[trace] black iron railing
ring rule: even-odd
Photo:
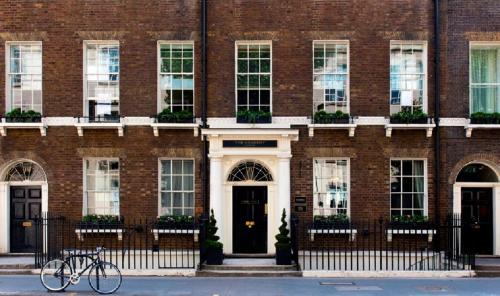
[[[42,218],[34,220],[36,239],[35,263],[37,267],[43,266],[45,262],[57,258],[62,258],[65,249],[75,249],[85,254],[93,252],[96,246],[103,246],[107,249],[103,252],[104,260],[114,263],[121,269],[160,269],[167,268],[171,269],[196,268],[199,262],[199,252],[198,239],[200,224],[194,221],[191,225],[171,225],[167,228],[163,227],[156,227],[157,219],[126,219],[117,224],[95,223],[89,228],[80,221],[44,214]]]
[[[392,223],[381,219],[370,221],[352,221],[348,223],[343,223],[317,226],[313,223],[299,223],[295,226],[298,230],[299,262],[303,270],[371,271],[436,270],[469,270],[474,268],[475,262],[475,254],[464,254],[461,249],[461,225],[460,216],[449,216],[445,223]]]
[[[77,123],[120,123],[123,116],[115,115],[100,115],[96,116],[88,116],[74,117],[77,119]]]

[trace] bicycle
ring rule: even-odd
[[[65,249],[64,252],[68,252],[69,255],[64,258],[64,260],[57,259],[47,262],[43,267],[41,271],[40,277],[42,285],[49,291],[54,292],[64,291],[70,284],[75,285],[79,283],[81,277],[86,271],[90,269],[88,276],[89,285],[94,291],[100,294],[111,294],[117,291],[121,285],[122,281],[121,273],[117,266],[109,262],[101,261],[100,254],[106,249],[102,247],[97,247],[95,253],[84,254],[73,249]],[[76,259],[79,259],[82,270],[78,273],[77,268]],[[83,261],[90,258],[90,263],[83,267]]]

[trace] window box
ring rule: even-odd
[[[186,235],[190,234],[194,235],[194,241],[198,243],[199,237],[199,230],[197,229],[182,228],[172,229],[169,228],[165,229],[158,228],[154,228],[150,231],[153,233],[155,241],[159,240],[159,235],[162,234],[186,234]]]
[[[308,124],[309,132],[309,136],[312,137],[314,136],[314,129],[345,129],[349,131],[349,137],[354,137],[355,131],[357,125],[354,121],[354,118],[345,113],[338,111],[335,113],[328,113],[324,111],[320,111],[315,113],[312,120],[312,124]]]
[[[157,115],[152,117],[152,121],[151,126],[153,129],[154,136],[159,137],[159,129],[193,129],[195,138],[198,136],[198,132],[199,124],[196,123],[196,119],[191,112],[186,111],[176,112],[172,112],[168,109],[165,109]]]
[[[260,111],[256,111],[244,110],[238,112],[236,118],[237,123],[254,124],[268,124],[272,123],[272,117],[270,113],[268,112]]]
[[[310,241],[313,242],[315,238],[315,234],[326,235],[341,234],[345,234],[349,235],[349,240],[352,241],[356,241],[357,229],[352,228],[348,227],[349,228],[343,228],[323,229],[317,229],[313,228],[308,230],[308,234],[310,235]]]
[[[432,242],[433,241],[433,237],[436,233],[436,229],[388,229],[387,232],[387,240],[388,242],[392,242],[393,236],[394,234],[399,235],[427,235],[428,237],[428,242]]]
[[[432,137],[432,134],[433,130],[436,126],[432,118],[429,118],[424,121],[423,119],[421,120],[416,120],[410,123],[395,123],[391,118],[390,123],[389,123],[385,125],[386,133],[386,137],[391,137],[392,135],[392,131],[395,130],[425,130],[426,132],[426,137]],[[397,121],[399,120],[394,120]]]
[[[76,127],[79,136],[83,136],[83,129],[117,129],[119,138],[123,136],[124,124],[120,116],[116,116],[106,115],[107,116],[87,117],[76,117],[75,127]]]
[[[7,116],[5,117],[5,121],[8,123],[40,123],[42,120],[41,114],[37,116],[31,117],[15,117]]]
[[[10,129],[36,129],[40,130],[41,137],[42,136],[46,136],[47,129],[47,125],[42,121],[41,116],[39,122],[38,119],[34,119],[31,121],[25,120],[27,121],[16,120],[5,118],[0,123],[0,135],[3,136],[7,136],[7,130]]]
[[[326,216],[318,215],[314,216],[312,228],[307,231],[310,235],[310,240],[314,242],[314,234],[351,234],[350,240],[354,241],[356,237],[357,231],[353,226],[346,214],[337,214],[335,215]]]
[[[393,234],[410,235],[428,235],[428,241],[432,243],[433,235],[437,233],[434,226],[432,222],[427,221],[427,217],[419,216],[393,216],[392,218],[393,220],[389,222],[387,233],[387,241],[391,243]]]
[[[116,233],[118,236],[118,240],[122,240],[122,237],[124,225],[123,219],[119,217],[115,216],[109,216],[105,215],[101,216],[95,215],[88,215],[83,217],[82,221],[76,224],[75,232],[79,240],[83,242],[83,234],[97,234]]]
[[[500,113],[487,113],[477,112],[472,114],[465,127],[466,133],[466,137],[471,137],[473,129],[500,129]]]

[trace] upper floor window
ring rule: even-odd
[[[236,90],[237,111],[248,110],[261,110],[267,112],[272,112],[271,102],[272,90],[272,63],[271,42],[236,42]]]
[[[349,214],[348,208],[350,191],[349,178],[349,159],[314,159],[314,182],[313,186],[314,204],[314,215],[326,215]]]
[[[500,112],[500,43],[492,44],[471,44],[470,79],[470,113],[480,112],[489,113]]]
[[[427,176],[426,164],[426,160],[410,159],[392,159],[391,162],[390,174],[391,210],[391,217],[396,216],[422,216],[426,215],[427,193],[426,174]]]
[[[7,65],[7,91],[6,95],[7,99],[7,111],[11,111],[18,108],[25,112],[31,110],[42,113],[42,46],[41,42],[7,42],[7,54],[8,60]]]
[[[107,42],[94,42],[90,41],[85,43],[84,60],[85,60],[84,71],[84,100],[85,109],[84,113],[91,121],[112,120],[116,119],[119,115],[119,87],[120,65],[120,55],[118,42],[111,41]]]
[[[159,209],[160,215],[183,215],[194,216],[194,161],[191,159],[162,159],[160,162],[160,192]]]
[[[427,82],[426,49],[426,42],[398,41],[392,41],[390,47],[390,113],[393,114],[402,111],[409,111],[411,112],[419,110],[425,112],[427,108],[426,80]]]
[[[119,174],[120,167],[118,159],[103,159],[98,158],[94,159],[89,159],[85,160],[85,175],[84,208],[84,214],[109,215],[119,215],[120,205],[120,172]]]
[[[348,42],[344,41],[315,41],[313,44],[314,60],[313,65],[313,113],[322,110],[333,113],[337,111],[341,111],[345,113],[349,113],[349,58],[348,54],[349,46]]]
[[[159,103],[158,105],[159,111],[167,109],[173,112],[184,110],[194,113],[194,68],[193,64],[194,59],[193,55],[194,47],[192,42],[159,42]]]

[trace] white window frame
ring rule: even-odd
[[[392,157],[394,158],[390,158],[389,163],[389,215],[392,219],[392,215],[391,210],[392,209],[391,204],[392,193],[391,188],[391,182],[392,172],[391,174],[392,161],[423,161],[424,177],[424,195],[423,199],[424,205],[423,209],[424,213],[424,216],[428,217],[428,159],[426,158],[417,158],[405,157],[401,158],[397,157]],[[403,185],[401,181],[401,191]],[[402,204],[401,205],[401,209],[403,209]],[[412,207],[413,209],[413,204]]]
[[[425,40],[391,40],[389,48],[389,79],[390,81],[391,71],[390,67],[391,63],[390,61],[391,57],[391,48],[394,43],[406,45],[419,44],[423,46],[423,72],[424,76],[423,83],[423,94],[422,111],[426,113],[428,112],[428,78],[429,80],[428,71],[428,42]],[[389,109],[391,106],[391,85],[389,80]],[[438,97],[434,99],[439,99]]]
[[[469,44],[469,115],[473,114],[472,113],[472,90],[473,86],[472,77],[472,50],[476,48],[485,47],[496,47],[498,50],[500,56],[500,41],[470,41]],[[499,83],[489,83],[491,84],[486,84],[488,85],[499,85]],[[500,75],[500,68],[498,74],[496,75]]]
[[[326,44],[326,43],[338,45],[347,45],[347,70],[346,87],[345,91],[346,101],[346,113],[350,113],[350,40],[313,40],[312,47],[312,84],[314,84],[314,77],[315,73],[314,70],[314,62],[315,58],[314,53],[316,43],[317,44]],[[313,100],[313,114],[318,111],[314,107],[314,97]],[[344,73],[328,73],[335,75],[344,75]],[[326,106],[325,96],[323,100]],[[314,85],[313,88],[314,90]]]
[[[316,195],[314,191],[314,184],[316,177],[315,173],[316,171],[314,167],[316,161],[337,161],[342,160],[346,161],[347,165],[347,176],[346,174],[347,181],[346,179],[347,185],[347,205],[346,214],[351,220],[351,162],[349,157],[316,157],[314,158],[313,159],[313,167],[312,165],[313,172],[312,177],[312,181],[313,189],[312,187],[313,199],[313,205],[312,209],[313,217],[315,214],[315,210],[317,206],[316,206],[318,201],[316,199]]]
[[[43,65],[43,45],[42,41],[6,41],[5,44],[5,86],[6,112],[12,111],[12,103],[10,79],[10,52],[11,46],[20,45],[39,45],[41,49],[41,73],[42,81],[41,100],[40,113],[43,114],[43,86],[44,82]]]
[[[88,104],[87,83],[87,45],[117,45],[120,51],[119,54],[119,58],[120,62],[119,67],[119,77],[118,82],[119,96],[117,99],[119,103],[119,113],[121,116],[121,100],[120,102],[121,94],[121,70],[122,66],[121,55],[121,48],[119,40],[84,40],[83,43],[83,102],[83,113],[82,113],[84,117],[89,116]]]
[[[195,86],[196,76],[195,78],[196,72],[195,67],[196,63],[195,56],[196,56],[195,51],[195,42],[191,40],[158,40],[157,43],[157,112],[162,112],[161,103],[162,101],[160,84],[161,78],[161,66],[162,62],[161,55],[161,45],[169,44],[173,45],[176,44],[186,45],[184,44],[193,45],[193,58],[192,56],[193,64],[192,74],[193,76],[193,116],[195,115],[196,91],[196,84]]]
[[[235,47],[234,56],[234,86],[235,94],[234,92],[235,111],[235,115],[238,111],[238,83],[237,79],[238,73],[238,45],[269,45],[270,47],[270,92],[269,96],[270,104],[269,110],[272,115],[273,111],[273,49],[272,40],[240,40],[235,42],[234,49]]]
[[[195,189],[196,181],[196,160],[193,158],[171,157],[161,157],[159,158],[158,159],[158,182],[157,186],[158,194],[158,216],[161,216],[161,208],[162,210],[161,201],[161,196],[162,192],[161,188],[162,174],[162,161],[168,160],[172,161],[177,160],[189,160],[193,162],[193,191],[192,189],[193,195],[193,218],[196,214],[196,187]],[[173,200],[173,195],[172,198]]]
[[[121,184],[122,186],[121,179],[121,171],[122,165],[120,159],[117,157],[86,157],[88,158],[83,158],[83,192],[82,214],[84,216],[88,214],[87,193],[87,173],[86,162],[89,160],[93,160],[97,161],[102,160],[114,161],[118,161],[119,165],[119,203],[118,210],[119,212],[117,216],[119,217],[121,214]]]

